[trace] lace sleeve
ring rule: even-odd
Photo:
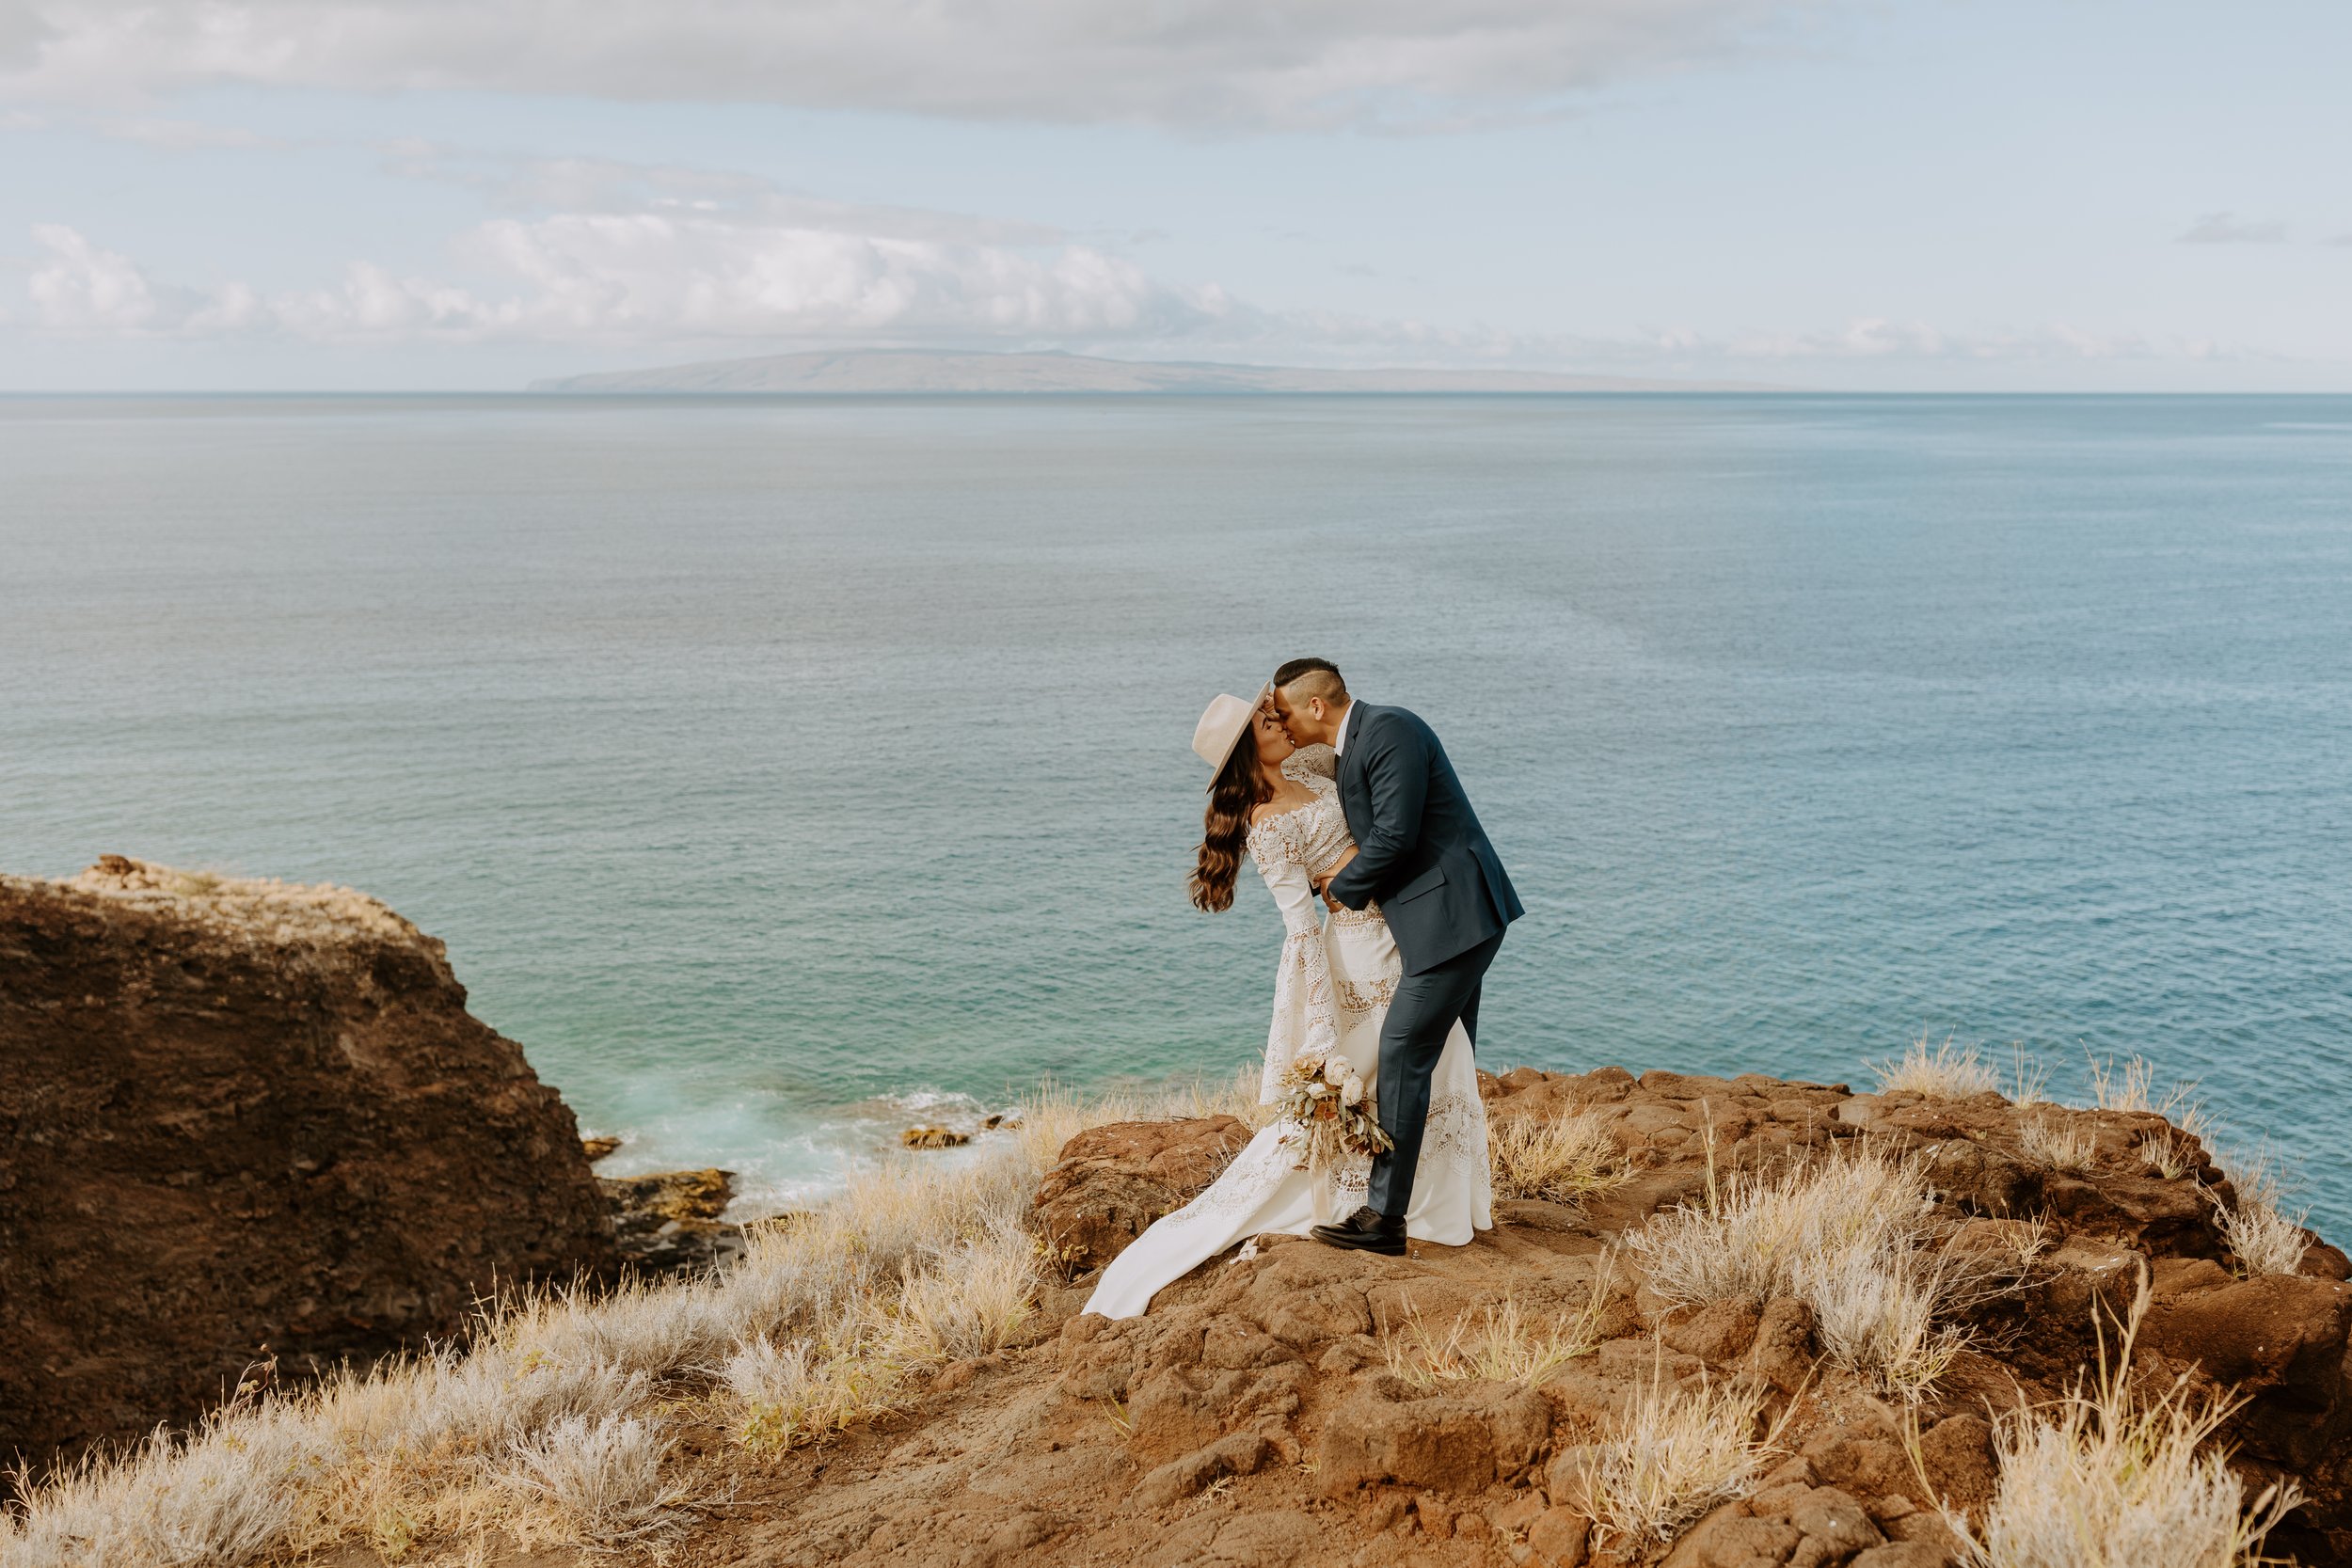
[[[1335,782],[1337,773],[1337,753],[1330,746],[1319,743],[1298,748],[1281,764],[1281,770],[1288,776],[1303,781],[1311,777]]]
[[[1306,867],[1293,860],[1270,858],[1260,863],[1261,872],[1283,914],[1286,931],[1279,963],[1260,1101],[1270,1104],[1280,1098],[1279,1079],[1292,1061],[1302,1054],[1326,1053],[1336,1046],[1338,1036],[1336,1008],[1326,940]]]

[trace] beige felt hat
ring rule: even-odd
[[[1248,734],[1254,716],[1272,690],[1270,684],[1263,688],[1255,699],[1248,701],[1224,693],[1212,699],[1197,726],[1192,748],[1212,768],[1211,788],[1240,740]]]

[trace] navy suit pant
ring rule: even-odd
[[[1402,976],[1387,1012],[1378,1047],[1377,1108],[1381,1125],[1394,1141],[1392,1148],[1373,1158],[1368,1204],[1383,1216],[1401,1219],[1408,1209],[1429,1108],[1431,1080],[1454,1024],[1458,1019],[1475,1043],[1476,1017],[1483,977],[1502,942],[1501,933],[1423,973]]]

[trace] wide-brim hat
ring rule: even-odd
[[[1254,699],[1247,701],[1222,692],[1212,700],[1196,727],[1192,749],[1210,765],[1212,772],[1210,788],[1214,789],[1216,777],[1220,774],[1239,742],[1248,732],[1254,716],[1273,690],[1269,682]]]

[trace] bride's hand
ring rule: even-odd
[[[1328,892],[1331,880],[1356,858],[1357,852],[1356,847],[1350,847],[1339,860],[1331,865],[1314,884],[1314,891],[1320,895],[1329,909],[1336,911],[1343,908]]]

